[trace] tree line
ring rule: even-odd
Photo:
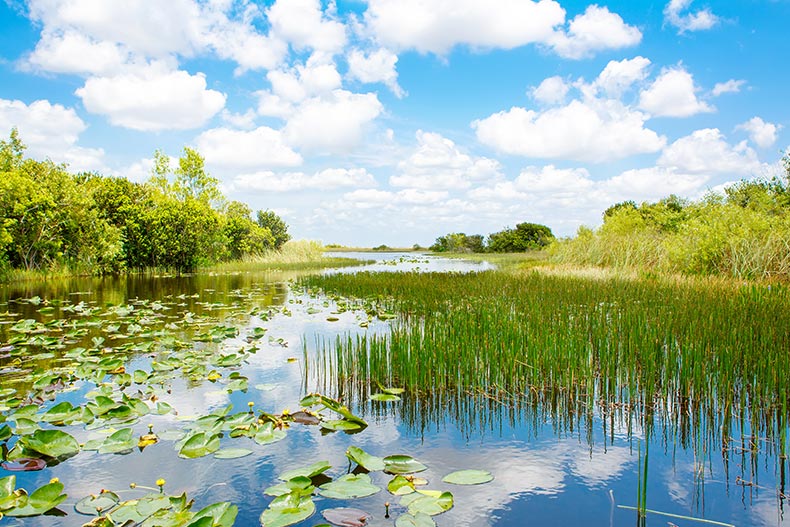
[[[71,174],[65,165],[25,158],[25,147],[14,128],[8,140],[0,140],[0,277],[15,269],[46,271],[65,269],[78,273],[106,274],[155,268],[186,272],[201,266],[261,254],[269,250],[278,249],[290,238],[286,223],[272,211],[258,211],[254,218],[249,206],[240,202],[227,200],[220,190],[218,180],[206,172],[203,158],[196,150],[186,147],[175,166],[171,166],[170,158],[160,151],[155,152],[151,178],[143,183],[92,173]]]
[[[555,238],[550,228],[540,224],[524,222],[518,224],[513,228],[509,228],[490,234],[486,237],[480,234],[470,235],[463,233],[451,233],[437,238],[434,244],[430,246],[430,250],[436,252],[453,252],[458,253],[469,252],[473,253],[494,252],[498,253],[515,252],[523,252],[533,250],[541,250],[553,242]]]

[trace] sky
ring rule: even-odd
[[[625,200],[655,201],[671,194],[694,200],[738,180],[781,175],[781,158],[790,145],[790,37],[790,0],[602,0],[597,3],[566,0],[278,0],[271,2],[248,0],[0,0],[0,136],[6,138],[15,126],[31,157],[69,164],[69,169],[146,181],[157,148],[176,159],[186,146],[199,150],[228,199],[243,201],[254,210],[272,209],[288,222],[292,236],[351,246],[426,246],[445,233],[488,234],[525,222],[544,223],[558,236],[573,236],[580,225],[597,226],[606,207]]]

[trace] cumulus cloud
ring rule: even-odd
[[[719,17],[714,14],[707,8],[692,12],[688,9],[693,0],[671,0],[665,7],[664,12],[665,22],[677,28],[679,33],[683,33],[687,31],[697,31],[710,29],[719,23]]]
[[[294,172],[278,173],[267,171],[239,175],[234,178],[233,184],[236,189],[261,192],[289,192],[307,190],[330,190],[347,187],[375,187],[376,183],[374,176],[363,168],[328,168],[309,175],[303,172]]]
[[[549,45],[561,56],[573,59],[578,59],[590,56],[596,52],[608,49],[618,49],[635,45],[641,41],[642,34],[636,27],[626,24],[618,14],[610,12],[608,8],[590,4],[584,12],[570,21],[568,30],[555,33],[548,41]]]
[[[45,30],[35,48],[26,59],[26,65],[36,70],[60,73],[68,73],[105,75],[117,73],[130,59],[130,53],[122,46],[113,42],[105,41],[95,41],[84,35],[72,30],[63,32],[59,31],[54,32]]]
[[[454,142],[436,133],[431,133],[418,130],[416,134],[418,145],[414,152],[406,159],[398,164],[397,173],[390,178],[390,184],[396,187],[409,187],[415,189],[457,189],[468,188],[473,181],[494,180],[501,177],[501,167],[498,161],[483,157],[473,157],[461,151]]]
[[[422,205],[426,206],[434,204],[446,198],[449,194],[445,191],[435,191],[415,189],[406,189],[396,192],[371,189],[360,189],[344,194],[343,199],[347,202],[358,208],[365,208],[384,207],[391,208],[400,205]]]
[[[396,69],[398,58],[396,54],[384,48],[381,48],[374,51],[366,52],[356,49],[351,50],[347,57],[349,69],[348,73],[351,78],[366,83],[382,82],[399,98],[403,97],[405,93],[398,83],[398,75]]]
[[[192,75],[185,71],[168,69],[159,63],[149,67],[113,76],[89,78],[76,92],[89,112],[107,116],[112,124],[140,131],[151,131],[189,129],[198,127],[204,124],[224,107],[226,97],[223,93],[207,88],[205,76],[200,73]]]
[[[643,153],[656,152],[664,146],[666,139],[643,125],[649,116],[641,112],[632,110],[616,100],[593,100],[586,101],[574,100],[567,105],[538,112],[520,107],[514,107],[507,111],[503,111],[472,123],[479,141],[504,153],[541,158],[561,158],[593,162],[603,162]]]
[[[250,131],[236,130],[225,128],[214,128],[201,133],[196,140],[197,148],[205,158],[207,164],[223,167],[244,168],[289,167],[301,165],[302,157],[285,144],[281,132],[265,126],[262,126]]]
[[[375,93],[356,94],[345,90],[335,90],[326,95],[305,100],[293,112],[283,130],[288,143],[303,149],[325,153],[338,153],[347,152],[360,143],[364,129],[384,110]]]
[[[675,67],[663,70],[659,77],[654,81],[652,85],[640,92],[639,107],[649,112],[654,116],[687,117],[700,113],[713,112],[714,108],[698,98],[696,94],[698,90],[691,74],[681,67]]]
[[[332,54],[340,52],[344,46],[346,41],[345,26],[340,22],[327,17],[323,11],[319,0],[277,0],[267,11],[267,16],[274,33],[290,43],[298,50],[311,49]]]
[[[549,105],[554,104],[558,104],[564,102],[570,88],[566,82],[560,76],[554,76],[545,79],[536,87],[533,88],[530,92],[533,98],[538,102]]]
[[[727,93],[736,93],[740,92],[742,86],[746,84],[746,80],[739,80],[731,79],[723,83],[719,83],[715,84],[713,89],[711,93],[714,96],[718,96]]]
[[[626,59],[619,61],[610,61],[602,71],[592,85],[610,97],[619,97],[635,83],[645,80],[648,74],[648,68],[651,63],[649,59],[639,56],[632,59]]]
[[[679,171],[672,167],[652,167],[628,170],[604,182],[603,186],[610,199],[609,203],[629,199],[641,201],[654,201],[662,199],[671,194],[687,197],[696,197],[704,193],[706,184],[710,178],[707,174],[689,174]]]
[[[28,104],[18,100],[0,99],[0,133],[4,138],[8,136],[12,128],[16,127],[23,143],[28,147],[27,154],[34,158],[48,158],[56,162],[67,163],[73,171],[103,170],[105,168],[102,159],[105,152],[101,149],[87,148],[77,145],[80,134],[88,127],[72,108],[67,108],[59,104],[53,104],[46,100],[38,100]]]
[[[696,130],[691,134],[677,140],[668,146],[662,153],[657,164],[663,167],[671,167],[687,173],[702,174],[724,173],[745,176],[754,175],[761,167],[756,152],[743,141],[734,146],[729,145],[720,131],[715,128]]]
[[[766,148],[771,146],[777,141],[777,133],[783,126],[764,121],[759,117],[753,117],[752,119],[737,126],[735,130],[742,130],[747,132],[753,143],[762,148]]]

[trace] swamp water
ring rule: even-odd
[[[619,507],[638,505],[640,480],[646,480],[646,508],[737,525],[785,525],[784,471],[787,404],[769,418],[734,411],[724,425],[721,417],[698,418],[692,413],[716,410],[712,406],[657,404],[666,410],[646,420],[634,408],[641,392],[610,398],[620,387],[585,384],[558,377],[554,384],[578,389],[554,391],[532,385],[521,394],[498,378],[492,365],[475,366],[490,383],[482,386],[465,378],[462,363],[453,371],[399,371],[403,344],[390,326],[424,332],[427,326],[405,322],[425,316],[406,309],[400,314],[384,295],[357,300],[319,292],[316,283],[330,290],[331,280],[273,273],[81,280],[7,287],[0,290],[0,405],[11,433],[6,448],[39,429],[60,429],[85,446],[59,463],[41,454],[51,465],[39,471],[0,471],[0,478],[16,474],[16,487],[32,491],[58,477],[68,497],[56,507],[67,515],[0,519],[2,525],[39,526],[81,526],[92,519],[75,511],[76,502],[103,489],[114,490],[122,501],[140,497],[162,477],[167,495],[187,494],[195,512],[212,503],[230,502],[239,508],[235,526],[255,526],[274,498],[263,493],[285,472],[325,461],[332,467],[312,482],[318,485],[360,469],[345,454],[352,446],[380,459],[397,453],[414,457],[427,468],[415,475],[428,481],[424,488],[452,492],[452,508],[431,518],[439,526],[602,525],[706,525],[692,520],[650,514],[640,521],[636,511]],[[297,525],[313,526],[325,523],[322,510],[351,506],[370,513],[369,525],[431,525],[423,514],[406,519],[407,506],[386,488],[394,476],[375,469],[368,476],[381,491],[358,499],[335,499],[316,494],[311,498],[317,513]],[[423,257],[381,255],[375,265],[354,270],[481,271],[485,265]],[[294,423],[303,396],[314,391],[343,401],[351,418],[325,408],[322,426],[303,414]],[[494,479],[481,485],[459,485],[441,482],[446,475],[466,468],[490,472]],[[273,416],[249,436],[229,431],[250,426],[249,411],[258,416]],[[397,401],[370,400],[371,394],[387,395],[387,388],[406,388]],[[140,450],[137,442],[151,426],[159,441]],[[530,364],[496,365],[500,375],[517,374]],[[477,321],[479,333],[495,334],[499,329]],[[787,342],[787,327],[779,327],[777,342]],[[356,460],[374,466],[378,461],[357,454]],[[185,449],[184,439],[204,434]],[[649,471],[643,466],[649,441]],[[367,427],[353,426],[360,417]],[[447,274],[448,283],[461,275]]]

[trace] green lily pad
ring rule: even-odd
[[[385,467],[384,471],[391,474],[410,474],[420,472],[426,470],[426,466],[410,456],[404,455],[393,455],[384,458]]]
[[[321,421],[321,427],[328,430],[337,431],[353,431],[360,430],[364,427],[358,423],[345,420],[331,420],[327,421]]]
[[[3,511],[3,514],[10,517],[22,517],[37,516],[45,513],[53,509],[66,499],[67,495],[62,493],[64,488],[63,484],[57,481],[54,481],[41,487],[28,496],[27,502],[24,506],[18,507]]]
[[[274,499],[266,510],[264,510],[260,517],[260,522],[262,527],[283,527],[303,521],[313,515],[315,511],[315,504],[311,498],[297,493],[290,493],[278,497]]]
[[[370,396],[371,400],[382,402],[392,402],[399,401],[402,399],[398,396],[393,394],[383,393],[378,393]]]
[[[411,514],[403,514],[398,517],[395,523],[395,527],[436,527],[436,524],[431,516],[420,512],[413,515]]]
[[[412,481],[401,475],[396,475],[387,485],[387,490],[394,495],[401,496],[415,492],[415,486]]]
[[[273,423],[268,422],[263,424],[258,431],[253,437],[254,441],[260,445],[264,445],[276,442],[282,440],[286,435],[286,431],[282,429],[275,427]]]
[[[319,487],[318,492],[321,496],[337,499],[350,499],[364,497],[372,495],[382,490],[372,483],[369,474],[347,474],[338,479],[325,484]]]
[[[279,496],[290,493],[295,491],[304,495],[311,495],[314,489],[311,478],[304,476],[297,476],[289,480],[272,486],[271,486],[264,490],[264,494],[272,496]]]
[[[74,508],[78,513],[91,516],[95,516],[100,515],[111,508],[116,506],[120,501],[119,496],[113,492],[104,490],[99,495],[90,495],[82,499],[76,503]]]
[[[327,471],[331,468],[331,464],[327,461],[318,461],[306,467],[299,468],[290,470],[283,473],[277,478],[284,481],[288,481],[300,476],[312,478]]]
[[[489,471],[468,469],[454,472],[445,476],[442,480],[442,482],[451,484],[462,485],[475,485],[487,483],[495,479]]]
[[[127,453],[131,451],[136,447],[138,443],[137,439],[133,435],[133,430],[130,428],[125,428],[115,432],[105,439],[101,446],[100,445],[97,452],[104,454],[110,454]]]
[[[229,527],[233,526],[238,512],[238,507],[229,502],[219,502],[208,506],[197,512],[187,527]]]
[[[226,448],[216,451],[214,454],[214,458],[219,459],[235,459],[244,457],[249,455],[253,453],[252,450],[247,449],[243,448]]]
[[[449,492],[443,492],[427,493],[427,491],[418,491],[418,493],[411,494],[404,497],[401,501],[401,505],[407,506],[409,513],[413,515],[421,513],[431,516],[443,513],[452,508],[454,503],[453,495]]]
[[[65,432],[58,430],[37,430],[31,435],[21,437],[19,441],[26,450],[33,451],[52,458],[61,459],[75,455],[80,451],[79,444],[74,437]]]
[[[183,458],[198,458],[212,453],[218,450],[220,445],[219,434],[210,434],[199,432],[188,438],[181,448],[178,455]]]
[[[345,454],[351,460],[369,471],[376,471],[383,470],[385,466],[383,458],[372,456],[360,448],[355,446],[351,446],[347,450]]]

